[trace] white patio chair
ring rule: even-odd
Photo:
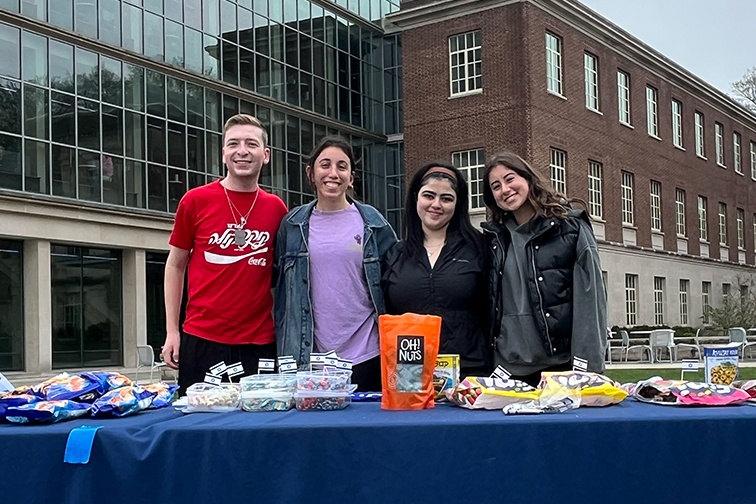
[[[622,339],[622,344],[624,348],[625,362],[628,362],[629,352],[634,349],[640,349],[639,362],[642,362],[643,354],[646,349],[649,357],[648,362],[653,362],[653,355],[652,350],[650,345],[642,344],[635,345],[629,346],[629,333],[625,330],[621,330],[620,332]]]
[[[141,368],[149,367],[150,371],[150,376],[149,383],[153,383],[153,374],[155,370],[159,370],[159,378],[160,376],[160,369],[167,365],[163,362],[159,362],[155,361],[155,355],[152,346],[148,345],[137,345],[137,363],[135,383],[138,384],[139,380],[139,372]]]
[[[621,362],[627,348],[627,341],[623,338],[613,337],[611,329],[607,329],[607,334],[606,355],[607,363],[613,363],[613,352],[619,350],[619,361]]]
[[[662,350],[667,349],[668,353],[669,361],[671,363],[673,359],[674,345],[674,331],[670,329],[659,329],[657,330],[652,330],[649,336],[649,344],[654,354],[655,361],[660,362],[661,360]]]
[[[684,343],[682,342],[674,344],[675,356],[675,360],[679,360],[679,352],[680,348],[690,348],[692,351],[692,355],[699,360],[703,359],[702,358],[703,354],[700,343],[700,334],[703,328],[698,328],[694,337],[694,343]]]
[[[729,333],[730,343],[740,343],[740,348],[739,352],[741,357],[745,358],[747,353],[747,349],[750,348],[756,347],[756,342],[747,342],[747,334],[746,330],[742,327],[733,327],[728,330]]]

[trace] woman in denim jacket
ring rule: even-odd
[[[381,214],[372,206],[360,203],[348,196],[354,180],[355,158],[350,144],[341,137],[327,136],[316,145],[307,162],[306,175],[316,192],[317,200],[291,210],[283,220],[276,236],[274,273],[277,277],[274,312],[278,355],[294,355],[300,370],[309,367],[311,352],[336,352],[340,357],[352,360],[354,364],[352,379],[364,392],[381,390],[380,354],[377,316],[386,312],[381,283],[381,266],[387,252],[397,241],[394,231]]]

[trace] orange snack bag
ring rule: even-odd
[[[381,405],[382,409],[397,410],[414,410],[434,407],[434,391],[433,376],[440,342],[441,316],[406,313],[402,315],[380,315],[379,320],[382,378],[382,396]]]

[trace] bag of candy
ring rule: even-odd
[[[163,382],[150,384],[144,386],[143,388],[148,391],[157,394],[149,408],[151,409],[155,409],[169,406],[173,400],[175,393],[178,389],[178,385],[174,384],[170,384]]]
[[[380,315],[379,321],[382,379],[382,391],[381,408],[391,410],[414,410],[434,407],[434,390],[433,377],[440,340],[441,316],[407,313],[402,315]]]
[[[543,372],[539,386],[541,392],[540,399],[542,403],[549,403],[553,395],[558,399],[574,395],[578,397],[580,406],[604,406],[619,403],[629,395],[615,382],[602,374],[578,371],[567,371],[565,372]]]
[[[72,418],[83,416],[89,412],[91,405],[79,403],[69,400],[53,400],[51,401],[41,401],[7,408],[5,415],[7,420],[14,423],[52,423]]]
[[[92,413],[93,417],[122,417],[127,416],[148,408],[157,394],[154,392],[148,391],[139,386],[131,385],[111,390],[96,400],[92,405]]]
[[[638,382],[633,395],[639,401],[657,404],[684,405],[689,406],[719,406],[737,404],[749,400],[750,396],[746,391],[727,385],[679,380],[663,380],[659,378]]]
[[[453,404],[469,409],[501,409],[509,404],[536,400],[539,396],[539,391],[526,383],[515,379],[502,380],[498,378],[468,377],[452,389],[446,391],[446,397]]]
[[[48,401],[62,401],[67,400],[90,403],[100,396],[101,385],[100,381],[93,377],[89,377],[82,375],[70,375],[67,373],[62,373],[34,387],[34,393],[39,396]]]
[[[98,391],[101,395],[111,390],[132,385],[132,380],[124,375],[116,372],[94,371],[92,372],[85,372],[81,373],[81,376],[96,382],[99,383]]]
[[[743,390],[749,394],[751,400],[756,401],[756,380],[738,380],[740,381],[733,382],[732,386]]]

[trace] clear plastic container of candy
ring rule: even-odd
[[[286,411],[294,407],[293,390],[290,388],[284,390],[268,389],[258,389],[243,391],[241,393],[241,406],[242,410],[251,412],[264,411]]]
[[[238,410],[240,401],[240,388],[239,384],[233,383],[225,383],[218,385],[203,383],[197,383],[187,388],[187,406],[185,411],[190,412],[224,412]]]
[[[338,370],[336,371],[325,370],[321,371],[302,371],[297,373],[297,390],[312,391],[336,391],[338,392],[347,390],[351,384],[351,371]]]
[[[293,392],[296,387],[297,382],[297,378],[295,374],[260,374],[256,375],[252,375],[241,378],[240,382],[241,392],[260,390],[285,391]]]
[[[340,391],[330,390],[297,390],[294,394],[294,398],[296,409],[300,411],[325,411],[340,410],[345,408],[351,404],[351,391],[349,389]]]

